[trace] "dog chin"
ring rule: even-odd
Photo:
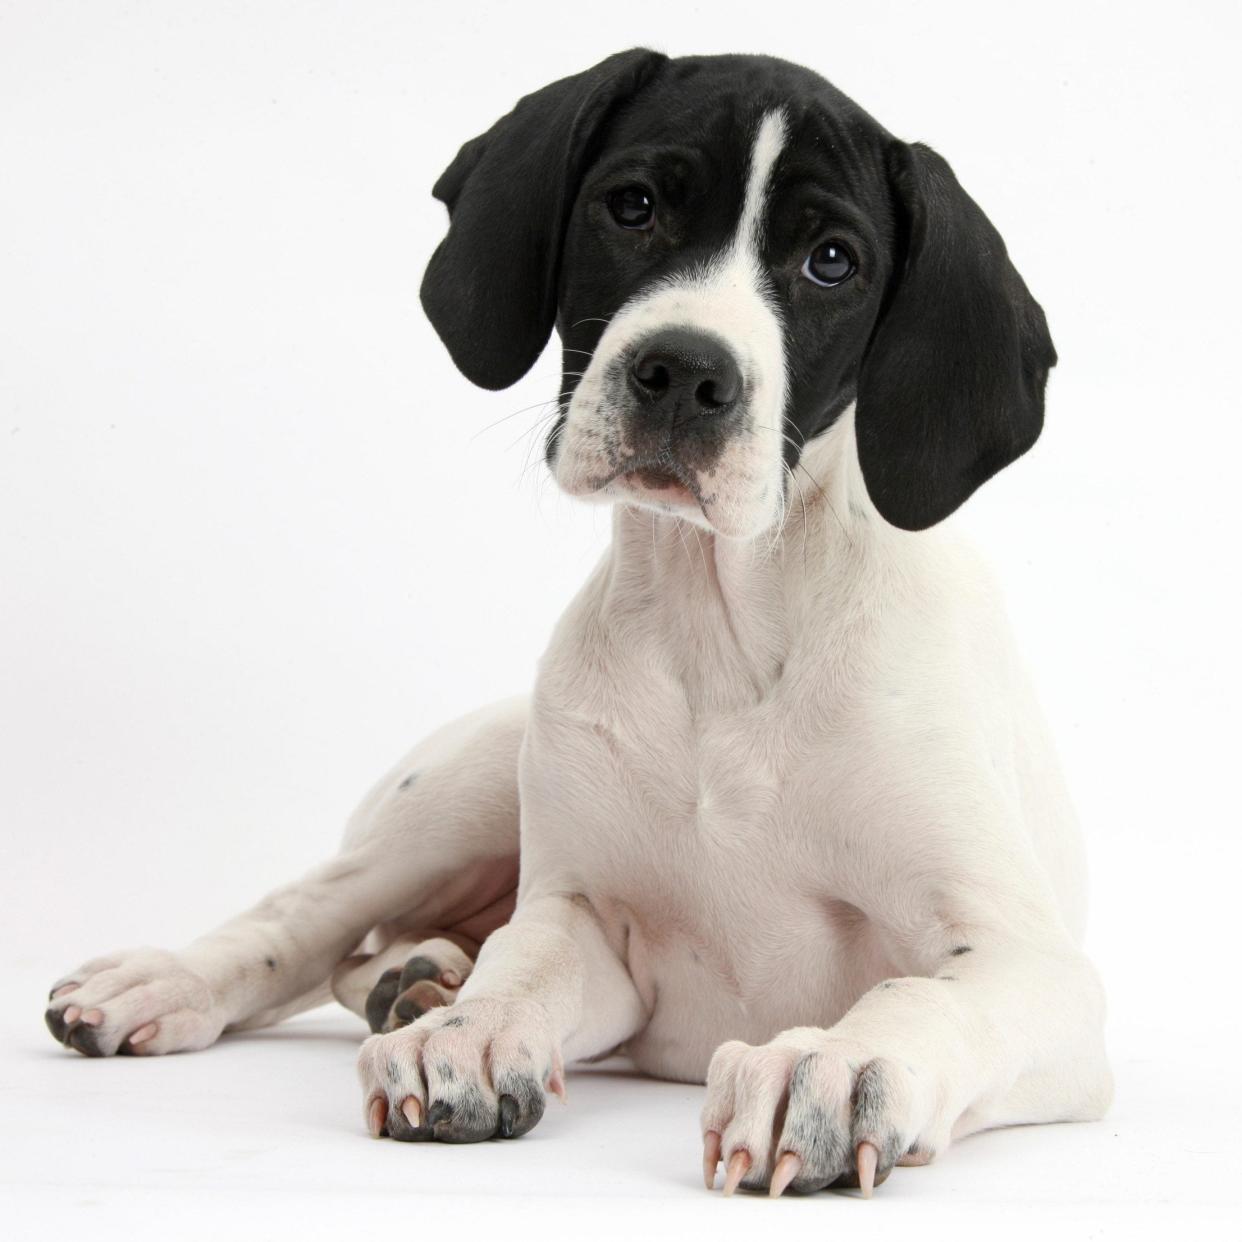
[[[623,474],[612,480],[602,489],[612,501],[668,517],[674,517],[710,531],[715,530],[694,488],[672,475],[656,470],[641,470]]]

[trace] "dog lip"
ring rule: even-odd
[[[685,486],[677,476],[668,470],[651,467],[644,467],[627,472],[624,477],[634,479],[645,488],[652,490],[663,490],[676,487],[685,489]]]
[[[664,458],[636,458],[625,462],[600,480],[599,489],[621,479],[636,491],[653,491],[671,487],[681,487],[698,503],[702,505],[702,498],[696,481],[674,462]]]

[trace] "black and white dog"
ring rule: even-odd
[[[991,1125],[1100,1117],[1110,1099],[1100,982],[1081,950],[1085,871],[1072,811],[987,574],[941,521],[1038,438],[1053,350],[1042,311],[1009,261],[1001,238],[934,151],[897,140],[816,74],[777,60],[745,55],[678,59],[634,49],[536,92],[463,149],[434,187],[451,220],[422,285],[424,307],[464,375],[494,390],[519,380],[557,329],[564,346],[564,389],[546,460],[567,493],[614,503],[612,546],[555,630],[530,701],[505,703],[452,724],[419,745],[361,804],[338,857],[180,952],[140,949],[94,960],[61,979],[46,1017],[55,1037],[88,1056],[202,1049],[225,1031],[269,1023],[334,996],[371,1022],[359,1062],[370,1132],[398,1139],[464,1142],[524,1134],[563,1085],[563,1063],[622,1048],[645,1072],[708,1085],[702,1120],[707,1185],[725,1160],[725,1188],[872,1187],[896,1165],[928,1162],[956,1137]]]

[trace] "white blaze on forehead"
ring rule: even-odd
[[[733,246],[757,252],[761,244],[763,229],[763,215],[773,168],[786,142],[786,127],[784,113],[778,109],[763,115],[752,148],[742,211]]]

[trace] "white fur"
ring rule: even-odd
[[[784,523],[758,480],[780,480],[778,427],[784,383],[778,324],[760,294],[753,258],[767,175],[784,130],[777,115],[760,129],[741,226],[727,255],[693,283],[660,289],[623,310],[602,338],[601,356],[638,327],[704,315],[742,351],[755,391],[751,433],[734,466],[732,502],[697,514],[663,514],[617,504],[612,547],[558,624],[530,699],[471,716],[422,743],[363,802],[338,858],[177,955],[117,955],[68,975],[54,1007],[97,1005],[102,1050],[114,1051],[141,1022],[161,1027],[149,1051],[201,1046],[224,1028],[269,1021],[318,998],[333,969],[336,994],[357,1010],[381,971],[422,939],[445,937],[478,959],[450,1011],[439,1009],[409,1027],[369,1039],[360,1065],[367,1099],[390,1110],[430,1100],[419,1068],[430,1046],[461,1074],[481,1076],[502,1035],[509,1067],[530,1062],[552,1085],[560,1062],[623,1047],[647,1072],[709,1084],[702,1126],[751,1156],[750,1182],[763,1185],[780,1150],[803,1151],[813,1118],[792,1094],[783,1137],[774,1143],[773,1123],[797,1070],[820,1108],[848,1117],[865,1075],[884,1079],[883,1109],[858,1121],[911,1163],[931,1157],[957,1135],[1004,1123],[1098,1117],[1110,1099],[1099,982],[1081,950],[1086,889],[1079,838],[1050,743],[1013,651],[1001,605],[985,571],[947,526],[914,535],[891,528],[872,507],[858,467],[852,409],[806,450],[807,485],[794,489]],[[571,489],[588,478],[587,402],[600,400],[587,375],[557,470]]]

